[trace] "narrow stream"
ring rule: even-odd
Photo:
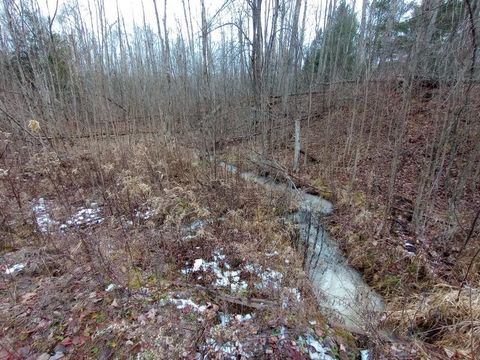
[[[279,183],[251,172],[239,172],[235,166],[224,162],[218,164],[231,173],[237,174],[244,179],[262,185],[268,190],[288,191],[299,203],[299,210],[290,218],[300,226],[300,238],[306,245],[305,269],[309,275],[319,304],[322,309],[331,319],[342,323],[348,328],[358,331],[365,331],[369,325],[375,325],[377,316],[384,308],[384,303],[379,294],[369,287],[363,279],[360,273],[350,266],[334,240],[330,238],[321,220],[322,216],[332,213],[333,209],[332,203],[318,196],[312,195],[283,183]]]

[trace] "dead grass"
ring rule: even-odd
[[[423,341],[443,346],[447,348],[460,350],[460,353],[467,357],[470,354],[478,353],[480,334],[480,292],[476,289],[464,289],[459,295],[459,290],[446,285],[437,285],[430,291],[419,296],[399,297],[389,304],[391,309],[387,321],[399,331],[405,335],[412,335]]]
[[[338,241],[350,264],[361,271],[366,281],[386,298],[389,308],[394,314],[387,323],[413,347],[419,349],[419,356],[432,356],[440,348],[439,358],[453,356],[457,350],[460,357],[479,352],[471,343],[472,334],[477,335],[478,328],[475,322],[468,324],[475,302],[471,306],[452,306],[452,310],[436,306],[441,299],[450,299],[451,294],[441,287],[446,283],[454,294],[465,279],[466,271],[478,247],[478,241],[472,241],[466,251],[459,253],[480,200],[480,192],[474,188],[475,181],[470,178],[472,186],[464,188],[453,215],[447,200],[454,185],[460,181],[469,182],[459,176],[467,163],[467,155],[474,152],[479,127],[469,128],[469,132],[462,134],[457,156],[446,160],[452,167],[449,183],[441,171],[431,204],[425,213],[425,228],[418,233],[412,220],[414,203],[425,164],[429,162],[428,145],[435,135],[434,118],[444,116],[445,104],[441,89],[430,101],[423,100],[420,93],[411,99],[411,110],[408,115],[391,212],[386,212],[393,139],[389,129],[399,117],[400,97],[390,89],[369,89],[378,94],[378,102],[367,104],[367,111],[364,140],[357,143],[358,157],[345,152],[353,109],[351,104],[338,104],[327,111],[321,112],[308,129],[302,127],[303,139],[309,138],[308,145],[302,149],[312,156],[296,175],[304,184],[311,186],[322,196],[334,202],[335,210],[329,220],[329,229]],[[289,170],[293,160],[292,140],[293,129],[288,128],[278,135],[277,147],[271,153],[272,161]],[[441,320],[437,323],[428,317],[409,332],[404,323],[411,321],[400,316],[405,307],[412,311],[422,308],[419,316],[437,312]],[[258,145],[247,142],[226,149],[226,157],[235,160],[238,153],[246,154],[245,158],[255,155]],[[476,291],[479,285],[479,260],[473,263],[466,283]],[[353,124],[355,133],[361,129],[359,120]],[[245,163],[246,169],[255,169],[255,164]],[[473,119],[473,109],[479,105],[476,101],[470,110]],[[415,251],[408,251],[406,244],[411,244]],[[430,331],[439,336],[425,336]],[[441,347],[449,348],[447,355]]]
[[[205,345],[212,337],[218,344],[234,341],[264,345],[250,348],[257,358],[263,356],[266,347],[279,357],[288,352],[305,353],[295,342],[299,335],[315,331],[323,337],[333,333],[318,309],[308,281],[301,267],[301,259],[292,246],[295,230],[278,221],[278,215],[288,210],[288,202],[278,193],[269,198],[238,178],[221,174],[215,179],[209,164],[195,164],[195,155],[174,145],[145,139],[138,144],[120,143],[79,144],[67,151],[56,152],[46,149],[10,150],[0,167],[8,169],[8,176],[0,180],[11,185],[0,189],[1,213],[2,266],[6,267],[19,263],[25,264],[25,269],[17,274],[0,277],[0,290],[5,300],[1,306],[1,355],[24,357],[53,352],[61,346],[70,358],[125,357],[138,354],[139,358],[191,357],[197,352],[218,353],[219,349]],[[229,294],[227,289],[211,289],[215,274],[208,270],[199,280],[199,274],[181,274],[183,270],[197,259],[212,260],[212,254],[220,249],[225,256],[220,266],[225,269],[227,263],[238,270],[249,264],[283,273],[281,287],[255,287],[259,276],[243,270],[240,277],[250,285],[247,293]],[[100,224],[83,224],[59,229],[71,216],[93,202],[97,203],[104,219]],[[51,225],[48,232],[42,232],[31,210],[32,199],[44,198],[50,215],[57,223]],[[253,325],[234,323],[218,333],[219,313],[254,314]],[[191,299],[198,304],[205,304],[209,310],[201,314],[190,306],[179,310],[167,301],[177,299]],[[355,346],[336,336],[332,343],[342,351],[356,351]],[[262,299],[270,306],[260,309],[249,307],[247,299]],[[285,289],[297,288],[302,300],[298,303]],[[195,220],[205,220],[204,226],[194,230],[188,228]],[[283,327],[288,334],[280,337],[274,334]],[[109,284],[115,284],[116,290],[107,291]],[[287,294],[288,306],[281,304]],[[148,211],[148,218],[137,215]]]

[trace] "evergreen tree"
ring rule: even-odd
[[[331,81],[335,79],[346,79],[351,78],[354,73],[358,31],[359,26],[358,21],[351,6],[347,5],[343,0],[334,10],[324,30],[318,32],[315,39],[312,43],[309,53],[305,63],[305,71],[309,74],[312,70],[324,81]]]

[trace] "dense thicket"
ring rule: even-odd
[[[259,143],[263,158],[273,157],[278,146],[294,143],[294,169],[299,169],[300,151],[308,150],[310,142],[320,143],[328,152],[325,173],[329,174],[341,165],[348,167],[354,187],[361,159],[372,159],[380,150],[381,137],[389,144],[389,171],[388,204],[392,202],[405,148],[405,138],[412,107],[422,90],[422,100],[437,103],[428,113],[430,134],[424,142],[416,187],[415,219],[421,229],[430,204],[435,204],[439,187],[446,190],[441,199],[452,212],[466,196],[478,189],[478,162],[480,158],[479,127],[476,112],[477,55],[479,4],[474,0],[424,0],[420,3],[412,1],[364,0],[360,3],[328,0],[319,4],[303,0],[227,0],[215,8],[205,6],[204,2],[182,1],[183,17],[173,20],[167,12],[167,2],[153,1],[156,22],[150,23],[145,16],[132,27],[126,26],[125,13],[107,14],[102,1],[70,2],[51,10],[48,17],[35,0],[3,0],[0,12],[0,109],[3,129],[26,141],[53,145],[57,140],[148,132],[193,139],[195,146],[210,154],[231,140],[253,140]],[[308,131],[314,121],[321,122],[323,131],[312,139]],[[31,119],[39,121],[40,135],[34,134],[27,126]],[[343,121],[335,120],[334,112],[348,105]]]

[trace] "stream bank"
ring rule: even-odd
[[[286,221],[292,221],[299,226],[301,240],[304,247],[304,263],[319,305],[328,317],[333,321],[342,323],[345,327],[361,333],[378,323],[379,314],[384,310],[384,304],[380,295],[368,286],[358,271],[351,267],[333,239],[330,238],[327,230],[322,222],[322,217],[331,214],[333,210],[333,204],[320,197],[292,187],[285,183],[276,182],[269,178],[261,176],[249,171],[241,171],[234,165],[224,162],[219,162],[220,166],[230,173],[237,175],[245,180],[261,185],[268,191],[280,191],[287,192],[298,204],[298,210]]]

